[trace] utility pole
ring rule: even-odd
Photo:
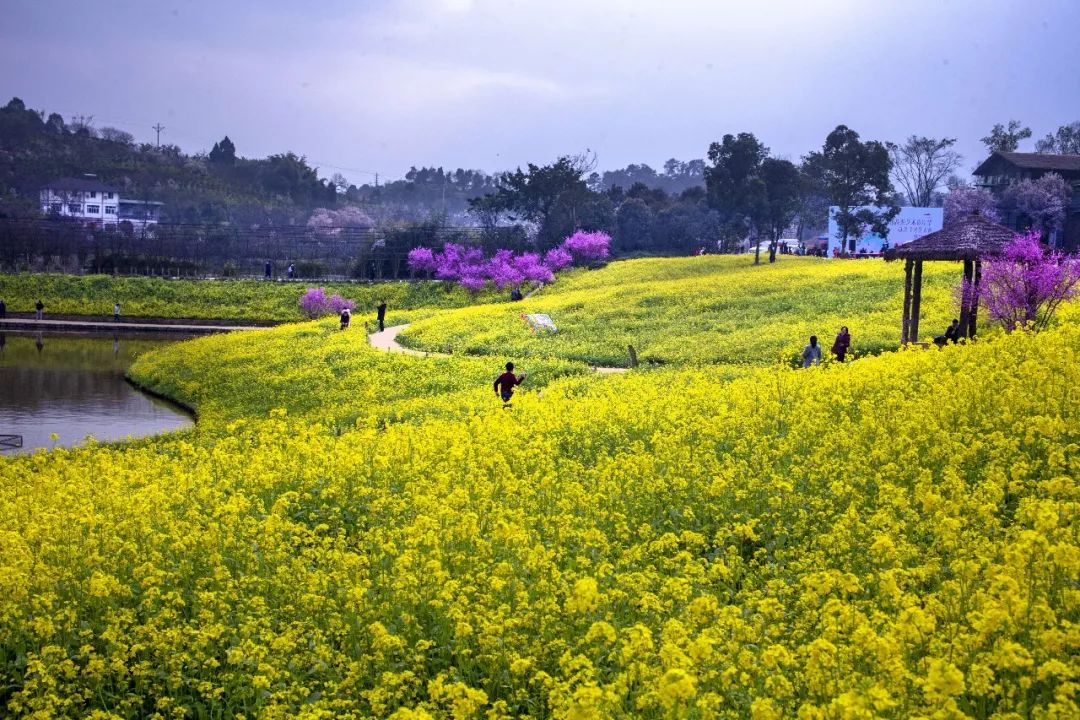
[[[160,122],[151,127],[156,131],[157,136],[157,140],[156,142],[157,148],[160,148],[160,135],[161,131],[165,129],[165,126],[161,125]]]
[[[375,176],[375,187],[378,188],[379,184],[379,179],[378,181],[379,175],[376,171]]]

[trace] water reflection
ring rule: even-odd
[[[80,443],[89,435],[103,441],[146,436],[191,425],[191,418],[176,406],[141,393],[124,380],[123,373],[137,356],[167,341],[122,337],[118,334],[101,337],[75,337],[38,333],[31,336],[0,332],[0,434],[18,434],[23,436],[23,451],[58,445],[68,446]],[[52,432],[60,436],[56,442],[51,439]]]

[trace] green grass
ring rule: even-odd
[[[0,275],[0,299],[5,300],[9,312],[33,312],[36,301],[41,298],[46,306],[45,314],[101,316],[112,316],[114,302],[120,302],[123,317],[168,318],[287,322],[304,320],[297,302],[309,286],[325,287],[328,293],[337,293],[356,302],[355,319],[364,322],[373,321],[377,302],[384,298],[388,304],[388,320],[405,322],[438,309],[465,306],[476,300],[465,290],[441,282],[329,283],[286,282],[245,280],[185,280],[97,275],[77,276],[57,274]],[[478,297],[491,303],[502,299],[505,294],[492,292]]]

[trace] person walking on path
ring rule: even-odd
[[[851,341],[849,332],[847,327],[843,326],[836,337],[833,345],[831,351],[838,362],[844,362],[846,354],[850,346]]]
[[[816,365],[820,364],[821,358],[821,349],[817,341],[817,337],[812,335],[809,339],[809,343],[802,352],[802,368],[809,368],[811,364]]]
[[[505,406],[509,404],[513,395],[514,388],[524,382],[527,375],[523,373],[520,377],[513,374],[514,366],[512,362],[508,362],[505,367],[506,371],[497,378],[494,383],[494,390],[501,398]]]
[[[120,320],[121,306],[117,301],[114,305],[113,312],[114,318],[114,322],[119,322]]]
[[[295,271],[294,264],[290,263],[287,270],[287,275],[289,280],[294,279]]]
[[[272,268],[273,268],[271,260],[267,260],[265,264],[264,270],[266,279],[271,279],[272,275]]]
[[[385,328],[384,324],[387,305],[385,299],[381,299],[376,308],[377,310],[377,320],[380,332],[384,331]]]
[[[43,320],[43,311],[45,306],[40,298],[39,298],[35,305],[36,313],[36,320]]]
[[[340,330],[342,331],[346,330],[349,326],[351,319],[351,314],[348,308],[344,308],[341,312],[340,317]]]

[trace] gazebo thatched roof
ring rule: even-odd
[[[976,212],[936,232],[929,234],[905,244],[886,250],[884,254],[886,260],[902,259],[921,260],[977,260],[985,257],[1000,255],[1005,244],[1013,238],[1015,233],[1007,227],[991,222]]]

